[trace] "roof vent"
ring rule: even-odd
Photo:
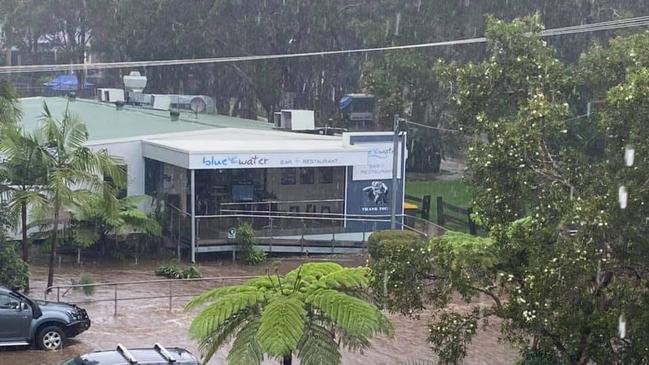
[[[124,87],[129,91],[142,92],[146,86],[147,82],[147,77],[142,75],[137,71],[131,71],[130,74],[123,77]]]

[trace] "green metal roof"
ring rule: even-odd
[[[53,115],[59,119],[68,107],[71,113],[78,116],[87,126],[90,141],[125,138],[179,132],[202,130],[217,128],[273,129],[273,125],[269,123],[214,114],[198,114],[182,112],[179,121],[172,122],[169,117],[169,112],[143,108],[125,106],[123,110],[119,110],[112,104],[83,99],[68,103],[67,98],[57,97],[36,97],[20,99],[21,108],[23,113],[22,123],[25,130],[32,131],[39,127],[43,112],[43,103],[45,102]]]

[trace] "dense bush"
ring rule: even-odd
[[[201,274],[199,270],[194,266],[192,265],[183,269],[178,267],[174,265],[163,265],[156,270],[155,273],[156,276],[162,276],[173,279],[201,278]]]
[[[88,285],[80,288],[86,296],[90,296],[94,295],[96,289],[94,285],[92,284],[95,284],[95,280],[93,276],[91,274],[87,273],[82,273],[79,282],[74,282],[73,280],[73,284],[84,285]]]
[[[250,265],[255,265],[263,262],[266,260],[267,256],[265,252],[255,247],[256,243],[252,226],[248,223],[242,223],[237,229],[237,239],[240,245],[241,257],[242,261]]]
[[[14,243],[3,241],[5,240],[0,239],[0,285],[2,285],[10,288],[15,287],[19,287],[23,288],[27,286],[29,276],[28,267],[24,261],[20,257],[17,251]]]
[[[422,286],[418,283],[425,278],[431,270],[428,249],[418,234],[410,231],[398,231],[381,231],[373,233],[368,240],[368,250],[370,254],[370,267],[373,273],[371,285],[375,293],[381,302],[391,310],[397,310],[407,314],[423,308],[424,304],[421,294]],[[409,283],[415,285],[403,285],[403,283]]]

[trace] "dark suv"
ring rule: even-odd
[[[69,337],[73,337],[86,330],[90,327],[90,320],[85,310],[75,305],[70,304],[33,300],[16,291],[0,286],[0,346],[18,346],[34,344],[45,350],[55,350],[61,348],[65,339]]]
[[[62,363],[61,365],[130,365],[134,364],[143,365],[166,365],[170,364],[179,365],[199,365],[198,361],[191,353],[184,349],[180,348],[165,348],[157,342],[152,349],[139,348],[137,349],[129,349],[118,343],[116,350],[104,351],[99,351],[75,357]]]

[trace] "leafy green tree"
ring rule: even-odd
[[[120,237],[124,237],[134,233],[142,233],[149,236],[161,236],[161,228],[156,219],[139,208],[140,204],[150,203],[150,199],[146,196],[130,196],[118,199],[114,202],[101,194],[93,193],[82,199],[85,203],[72,209],[74,233],[74,240],[80,247],[87,247],[97,243],[104,245],[112,238],[116,240]]]
[[[0,204],[0,284],[9,288],[16,287],[24,287],[28,285],[29,273],[27,264],[21,259],[17,251],[14,242],[8,240],[7,234],[7,230],[10,226],[11,220],[7,213],[8,210],[5,204]]]
[[[59,240],[59,231],[64,224],[62,216],[68,216],[72,207],[84,204],[89,192],[100,192],[107,205],[116,205],[115,187],[124,185],[125,176],[124,172],[119,166],[121,162],[104,151],[95,152],[86,147],[87,133],[85,125],[76,117],[66,111],[60,120],[54,117],[44,103],[44,114],[41,127],[32,139],[37,146],[37,155],[46,170],[45,183],[43,187],[43,195],[45,196],[49,215],[48,222],[51,231],[48,279],[48,287],[53,284],[54,266],[54,261]],[[105,181],[104,176],[111,176],[112,182]]]
[[[453,123],[473,137],[468,162],[470,179],[477,190],[475,218],[487,228],[489,237],[477,238],[452,232],[404,253],[402,244],[371,258],[373,263],[389,274],[384,278],[377,269],[374,282],[378,291],[387,279],[387,305],[406,314],[428,304],[445,310],[431,325],[429,341],[443,364],[460,364],[479,323],[493,316],[502,319],[502,336],[521,349],[521,363],[583,364],[641,364],[649,362],[647,314],[643,307],[648,303],[647,280],[649,256],[647,210],[649,171],[646,167],[649,135],[644,121],[649,113],[649,65],[642,35],[613,41],[610,52],[599,46],[582,58],[582,64],[570,69],[555,59],[554,49],[536,35],[541,29],[538,17],[529,17],[508,23],[490,18],[487,27],[487,58],[479,63],[437,65],[442,84],[447,84],[455,107]],[[457,293],[470,302],[480,296],[491,299],[489,305],[474,306],[469,312],[457,312],[445,307],[451,294]],[[570,112],[584,109],[579,103],[591,97],[604,100],[590,118],[575,116]],[[577,141],[587,133],[605,142],[597,150]],[[624,161],[625,150],[635,152],[634,165]],[[390,259],[394,257],[411,261],[413,268]],[[404,281],[409,272],[422,273]],[[576,73],[593,66],[593,73]]]
[[[45,171],[42,162],[38,158],[38,145],[33,138],[26,137],[20,129],[15,127],[8,127],[3,130],[2,139],[0,143],[0,152],[5,156],[5,160],[0,164],[0,171],[5,181],[0,188],[11,196],[10,202],[8,206],[13,216],[19,216],[22,238],[22,260],[29,263],[28,208],[42,206],[45,202],[45,198],[41,193],[40,188],[44,182]]]
[[[237,239],[240,245],[240,249],[243,261],[248,264],[255,265],[260,263],[266,260],[266,253],[260,249],[255,247],[256,241],[253,228],[251,224],[246,221],[237,228]]]
[[[378,309],[368,302],[368,268],[346,268],[334,263],[306,263],[284,276],[270,275],[251,280],[241,285],[212,289],[195,298],[186,305],[187,311],[209,302],[192,322],[189,334],[199,342],[207,362],[217,350],[234,338],[227,363],[252,365],[261,363],[265,356],[280,359],[284,365],[291,364],[293,355],[297,355],[303,365],[320,364],[341,364],[340,346],[352,350],[361,350],[370,346],[369,339],[376,334],[391,334],[392,328],[387,318]]]

